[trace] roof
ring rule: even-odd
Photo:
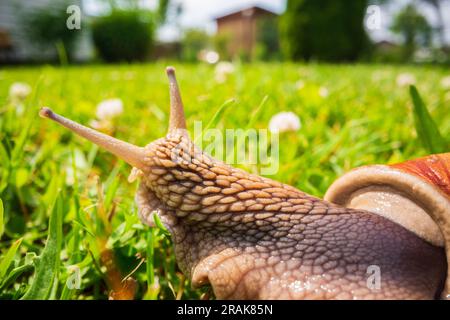
[[[236,10],[236,9],[220,15],[214,17],[215,20],[219,20],[231,16],[238,14],[243,14],[241,13],[247,12],[251,10],[258,11],[262,13],[266,13],[272,15],[277,15],[279,14],[267,8],[257,5],[252,5],[254,6],[249,6]]]

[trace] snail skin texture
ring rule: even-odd
[[[194,287],[211,285],[217,299],[430,299],[446,297],[448,287],[444,284],[447,278],[446,235],[447,217],[450,213],[448,196],[433,185],[417,203],[408,193],[409,204],[394,208],[399,214],[409,207],[414,214],[415,223],[407,224],[407,219],[391,218],[370,208],[348,208],[349,200],[342,201],[343,206],[319,199],[282,183],[246,172],[214,159],[200,150],[191,140],[187,131],[182,103],[173,67],[167,69],[170,85],[171,107],[168,135],[143,147],[137,147],[83,126],[56,114],[47,108],[42,108],[40,114],[57,122],[109,151],[133,166],[132,176],[141,179],[136,195],[140,219],[147,224],[152,225],[152,214],[156,213],[172,235],[177,262],[184,274],[190,278]],[[369,271],[374,265],[380,272],[380,287],[369,286]],[[430,208],[439,208],[439,213],[429,214]],[[421,181],[417,177],[412,190]],[[373,200],[363,199],[359,202],[369,202]],[[429,207],[419,201],[428,201]]]

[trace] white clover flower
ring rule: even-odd
[[[300,90],[304,88],[305,86],[305,82],[302,80],[298,80],[295,84],[295,85],[298,91],[299,90]]]
[[[414,85],[416,83],[416,79],[415,76],[409,73],[402,73],[398,75],[396,79],[396,82],[399,87],[405,87],[410,85]]]
[[[441,87],[446,90],[449,90],[450,88],[450,76],[447,76],[441,79]]]
[[[135,77],[135,72],[131,71],[129,71],[124,74],[124,79],[127,80],[133,80]]]
[[[319,92],[320,97],[325,98],[329,96],[329,90],[325,87],[320,87]]]
[[[91,120],[89,124],[91,127],[98,130],[101,129],[102,125],[101,127],[101,122],[97,120]]]
[[[214,64],[218,62],[220,57],[220,56],[217,52],[213,51],[208,51],[205,56],[205,58],[206,62],[210,64]]]
[[[387,74],[385,70],[378,70],[374,72],[373,71],[371,78],[373,79],[371,80],[376,82],[385,80],[388,75]]]
[[[280,112],[272,117],[269,123],[269,130],[273,133],[278,133],[292,131],[298,131],[301,127],[301,123],[299,117],[295,113],[291,112]]]
[[[20,82],[17,82],[12,84],[9,90],[9,95],[12,100],[17,101],[23,101],[31,92],[31,88],[28,84]]]
[[[105,100],[98,104],[97,107],[96,111],[96,115],[99,120],[111,120],[116,117],[122,114],[123,112],[123,103],[121,99],[115,98],[116,99],[111,99]]]
[[[121,75],[120,72],[116,71],[112,71],[110,74],[110,79],[114,81],[117,81],[121,79]]]
[[[217,64],[215,68],[215,78],[218,83],[222,83],[226,81],[227,77],[235,72],[235,68],[233,64],[231,62],[223,61]]]
[[[218,52],[211,50],[202,50],[198,52],[197,57],[199,60],[210,64],[214,64],[218,62],[220,58],[220,56]]]

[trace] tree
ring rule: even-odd
[[[98,52],[102,59],[108,62],[143,60],[147,57],[154,41],[154,28],[153,15],[145,10],[127,9],[115,9],[107,15],[96,18],[92,23],[92,35],[94,44]]]
[[[164,24],[164,21],[165,23],[167,17],[167,13],[170,2],[169,0],[159,0],[158,6],[156,11],[157,19],[160,24]]]
[[[39,48],[43,50],[50,49],[56,53],[59,49],[59,55],[62,48],[69,59],[74,57],[76,42],[80,34],[77,30],[72,30],[67,27],[67,20],[68,18],[67,9],[72,3],[68,0],[58,0],[51,4],[40,6],[19,6],[21,17],[22,27],[26,38],[33,43]]]
[[[279,41],[278,20],[272,17],[266,18],[262,17],[258,22],[257,33],[257,46],[256,51],[255,58],[263,60],[267,60],[278,59],[280,51]]]
[[[442,11],[442,4],[443,0],[422,0],[423,2],[431,5],[434,9],[436,13],[437,19],[437,30],[442,47],[445,47],[446,43],[445,38],[445,28],[444,19]]]
[[[342,0],[288,0],[287,5],[287,9],[281,20],[281,35],[283,48],[284,52],[288,58],[295,60],[306,59],[304,60],[315,59],[333,61],[352,60],[356,60],[363,52],[369,42],[366,34],[363,25],[367,4],[367,0],[354,0],[350,1]]]
[[[191,62],[195,62],[198,58],[198,54],[201,50],[205,50],[210,44],[210,37],[205,31],[198,29],[189,29],[184,32],[182,39],[182,56],[183,60]]]
[[[391,28],[392,31],[400,35],[403,41],[403,57],[408,60],[410,60],[418,46],[429,46],[431,42],[432,29],[424,16],[417,11],[416,7],[412,4],[408,4],[395,16]]]
[[[149,55],[154,43],[156,28],[162,25],[166,20],[168,8],[171,2],[170,0],[158,0],[158,7],[153,11],[149,10],[142,7],[141,1],[137,0],[103,0],[110,6],[110,12],[106,15],[94,18],[91,25],[93,41],[97,51],[103,60],[110,62],[124,61],[145,60]]]

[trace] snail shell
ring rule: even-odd
[[[349,172],[334,182],[327,191],[324,199],[342,206],[358,209],[362,209],[376,213],[401,225],[423,239],[436,246],[445,248],[448,266],[450,262],[450,153],[429,156],[392,165],[375,165],[360,167]],[[443,297],[448,298],[450,286],[450,272],[448,271]]]

